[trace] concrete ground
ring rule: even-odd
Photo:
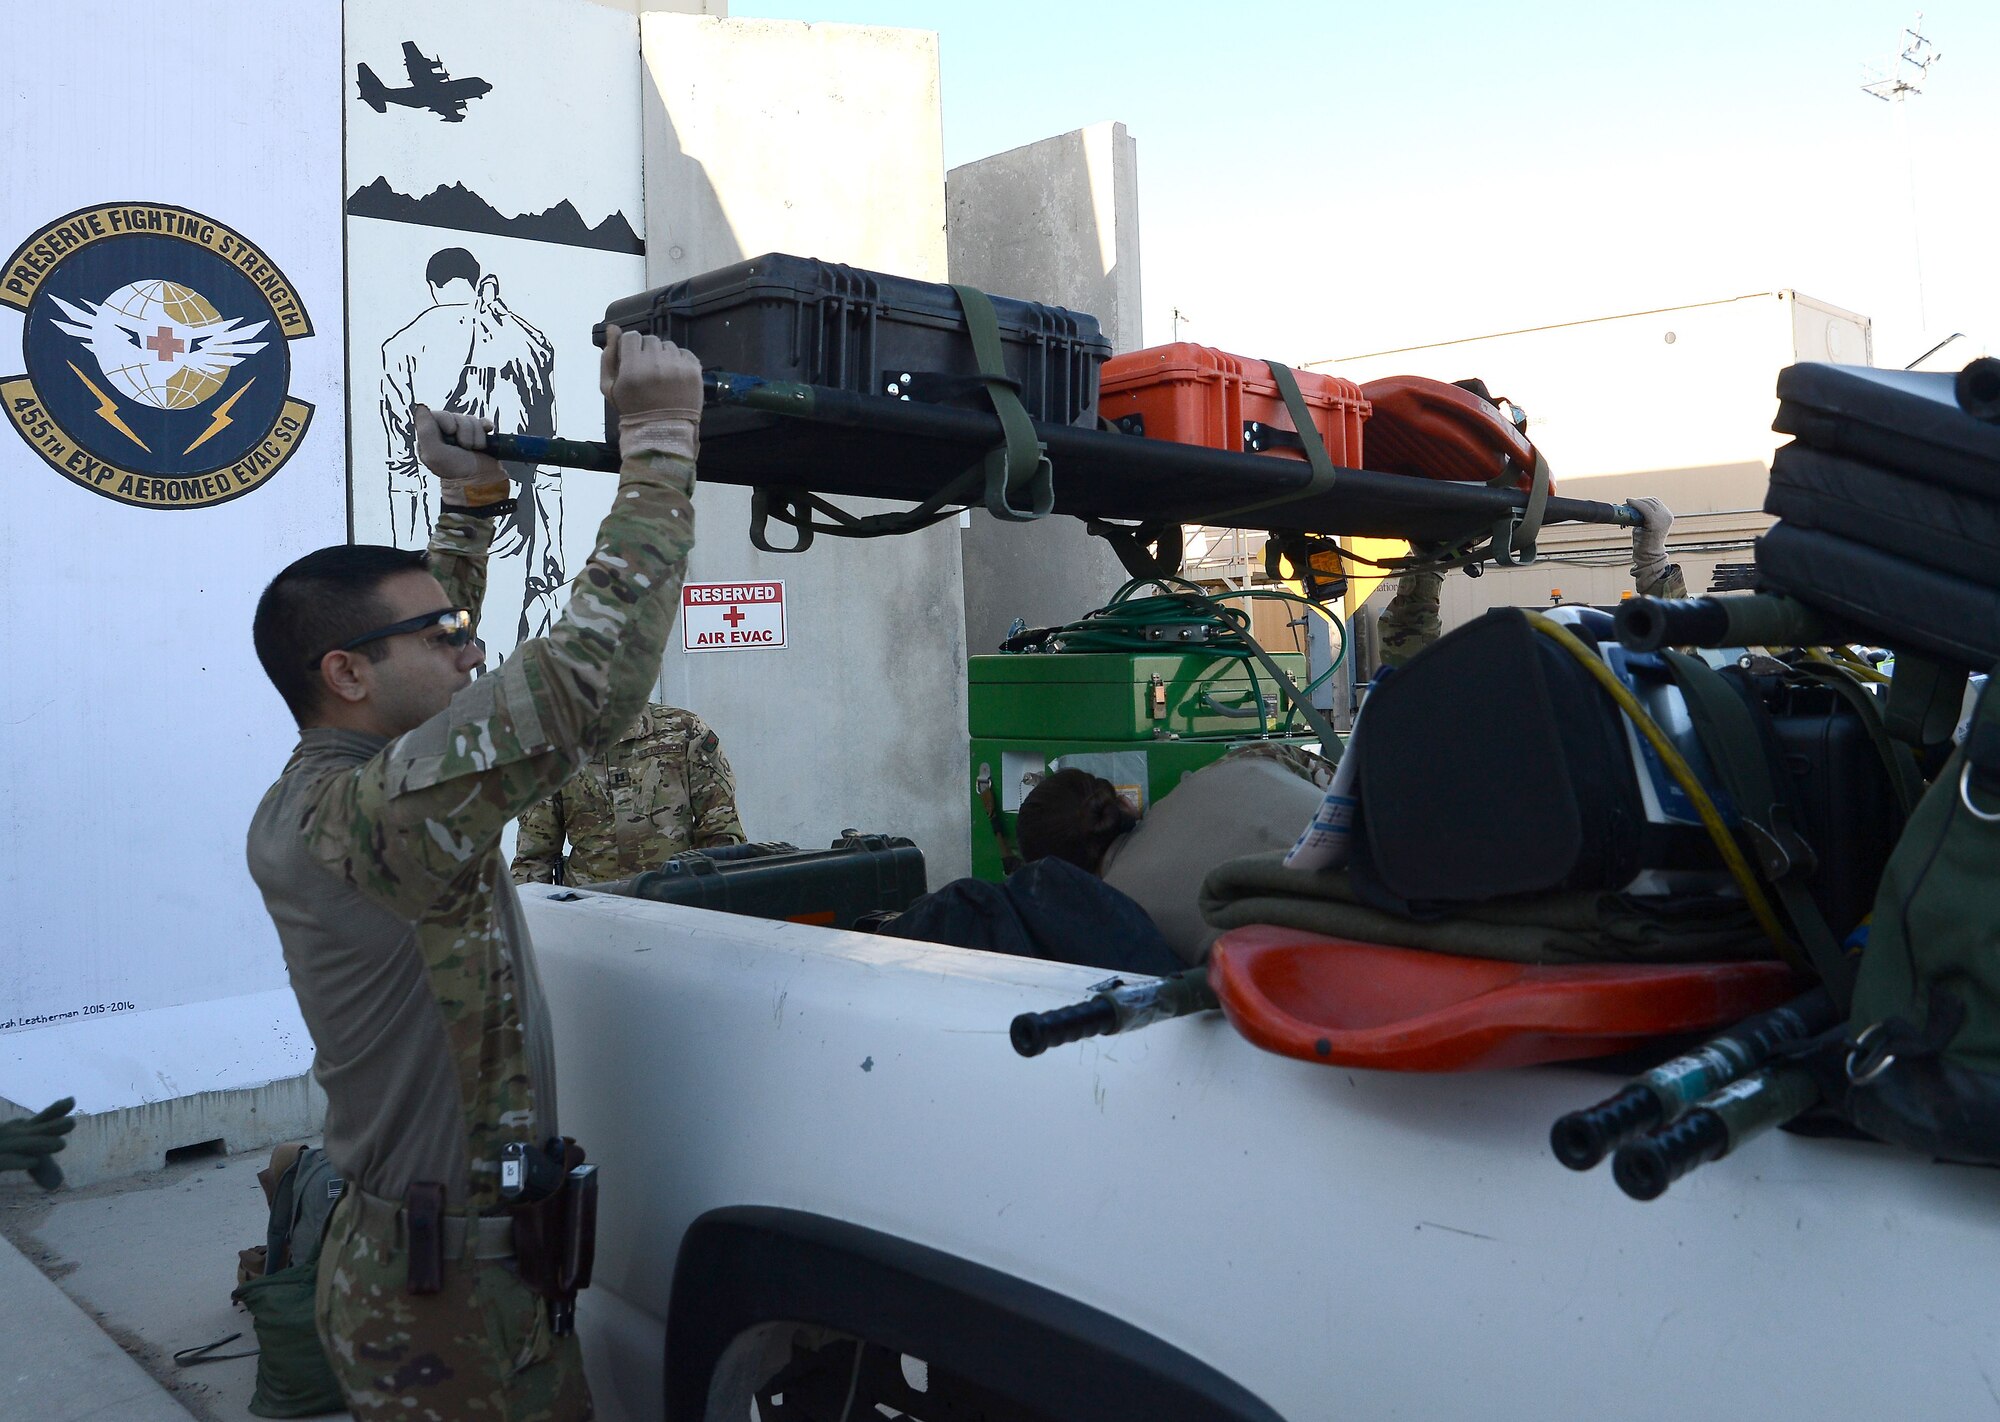
[[[232,1301],[238,1250],[264,1242],[269,1212],[256,1175],[270,1153],[261,1149],[224,1158],[207,1156],[125,1179],[46,1194],[17,1174],[0,1175],[0,1422],[189,1422],[248,1422],[256,1368],[254,1356],[178,1368],[173,1353],[241,1333],[215,1353],[251,1352],[257,1346],[250,1316]],[[600,1422],[660,1417],[659,1324],[597,1289],[579,1299],[580,1336]]]
[[[8,1320],[0,1350],[0,1397],[34,1402],[31,1416],[56,1419],[113,1418],[135,1422],[240,1422],[248,1418],[257,1361],[253,1356],[179,1369],[172,1361],[173,1352],[242,1333],[217,1353],[253,1351],[255,1339],[249,1315],[232,1301],[238,1250],[262,1242],[269,1214],[255,1173],[269,1160],[267,1150],[227,1157],[199,1158],[128,1179],[47,1195],[14,1176],[0,1190],[0,1232],[12,1246],[0,1245],[0,1316]],[[0,1415],[12,1416],[9,1403],[0,1403]]]

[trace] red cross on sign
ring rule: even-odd
[[[781,649],[786,645],[786,615],[783,581],[746,581],[690,583],[683,585],[680,613],[683,649],[688,652]]]
[[[173,334],[171,326],[161,325],[155,335],[147,338],[144,343],[147,348],[156,352],[158,361],[167,361],[186,350],[186,344]]]

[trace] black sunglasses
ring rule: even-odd
[[[435,628],[445,629],[444,643],[455,648],[464,646],[473,639],[473,617],[469,610],[462,608],[449,608],[423,614],[372,630],[343,643],[328,651],[351,651],[372,642],[407,633],[425,631]],[[310,664],[316,669],[327,653],[323,653]]]

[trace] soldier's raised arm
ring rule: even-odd
[[[600,385],[620,412],[621,478],[591,557],[573,584],[567,608],[547,636],[521,643],[503,666],[454,694],[446,708],[397,738],[352,772],[331,778],[318,791],[304,827],[315,857],[383,905],[408,916],[419,912],[495,845],[506,823],[562,784],[585,758],[617,735],[637,714],[655,678],[675,614],[693,532],[692,491],[701,395],[699,363],[692,355],[648,335],[612,333],[605,346]],[[453,490],[502,476],[496,461],[431,439],[421,442],[425,461],[446,483],[444,504],[457,505]],[[466,536],[451,556],[477,561],[484,547]],[[477,581],[467,568],[453,574],[467,591]]]
[[[414,406],[413,414],[416,448],[440,483],[441,511],[428,545],[428,570],[442,585],[447,603],[469,611],[475,636],[487,583],[487,557],[501,503],[512,491],[497,462],[482,452],[490,424],[475,417]],[[446,435],[459,442],[446,444]]]

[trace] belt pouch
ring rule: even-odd
[[[442,1291],[445,1254],[444,1228],[446,1195],[444,1184],[436,1182],[414,1182],[408,1188],[405,1199],[405,1223],[408,1266],[406,1292],[412,1295],[434,1294]]]
[[[593,1269],[597,1210],[597,1166],[578,1165],[568,1173],[566,1194],[570,1201],[564,1222],[562,1263],[560,1286],[564,1295],[572,1295],[589,1285]]]

